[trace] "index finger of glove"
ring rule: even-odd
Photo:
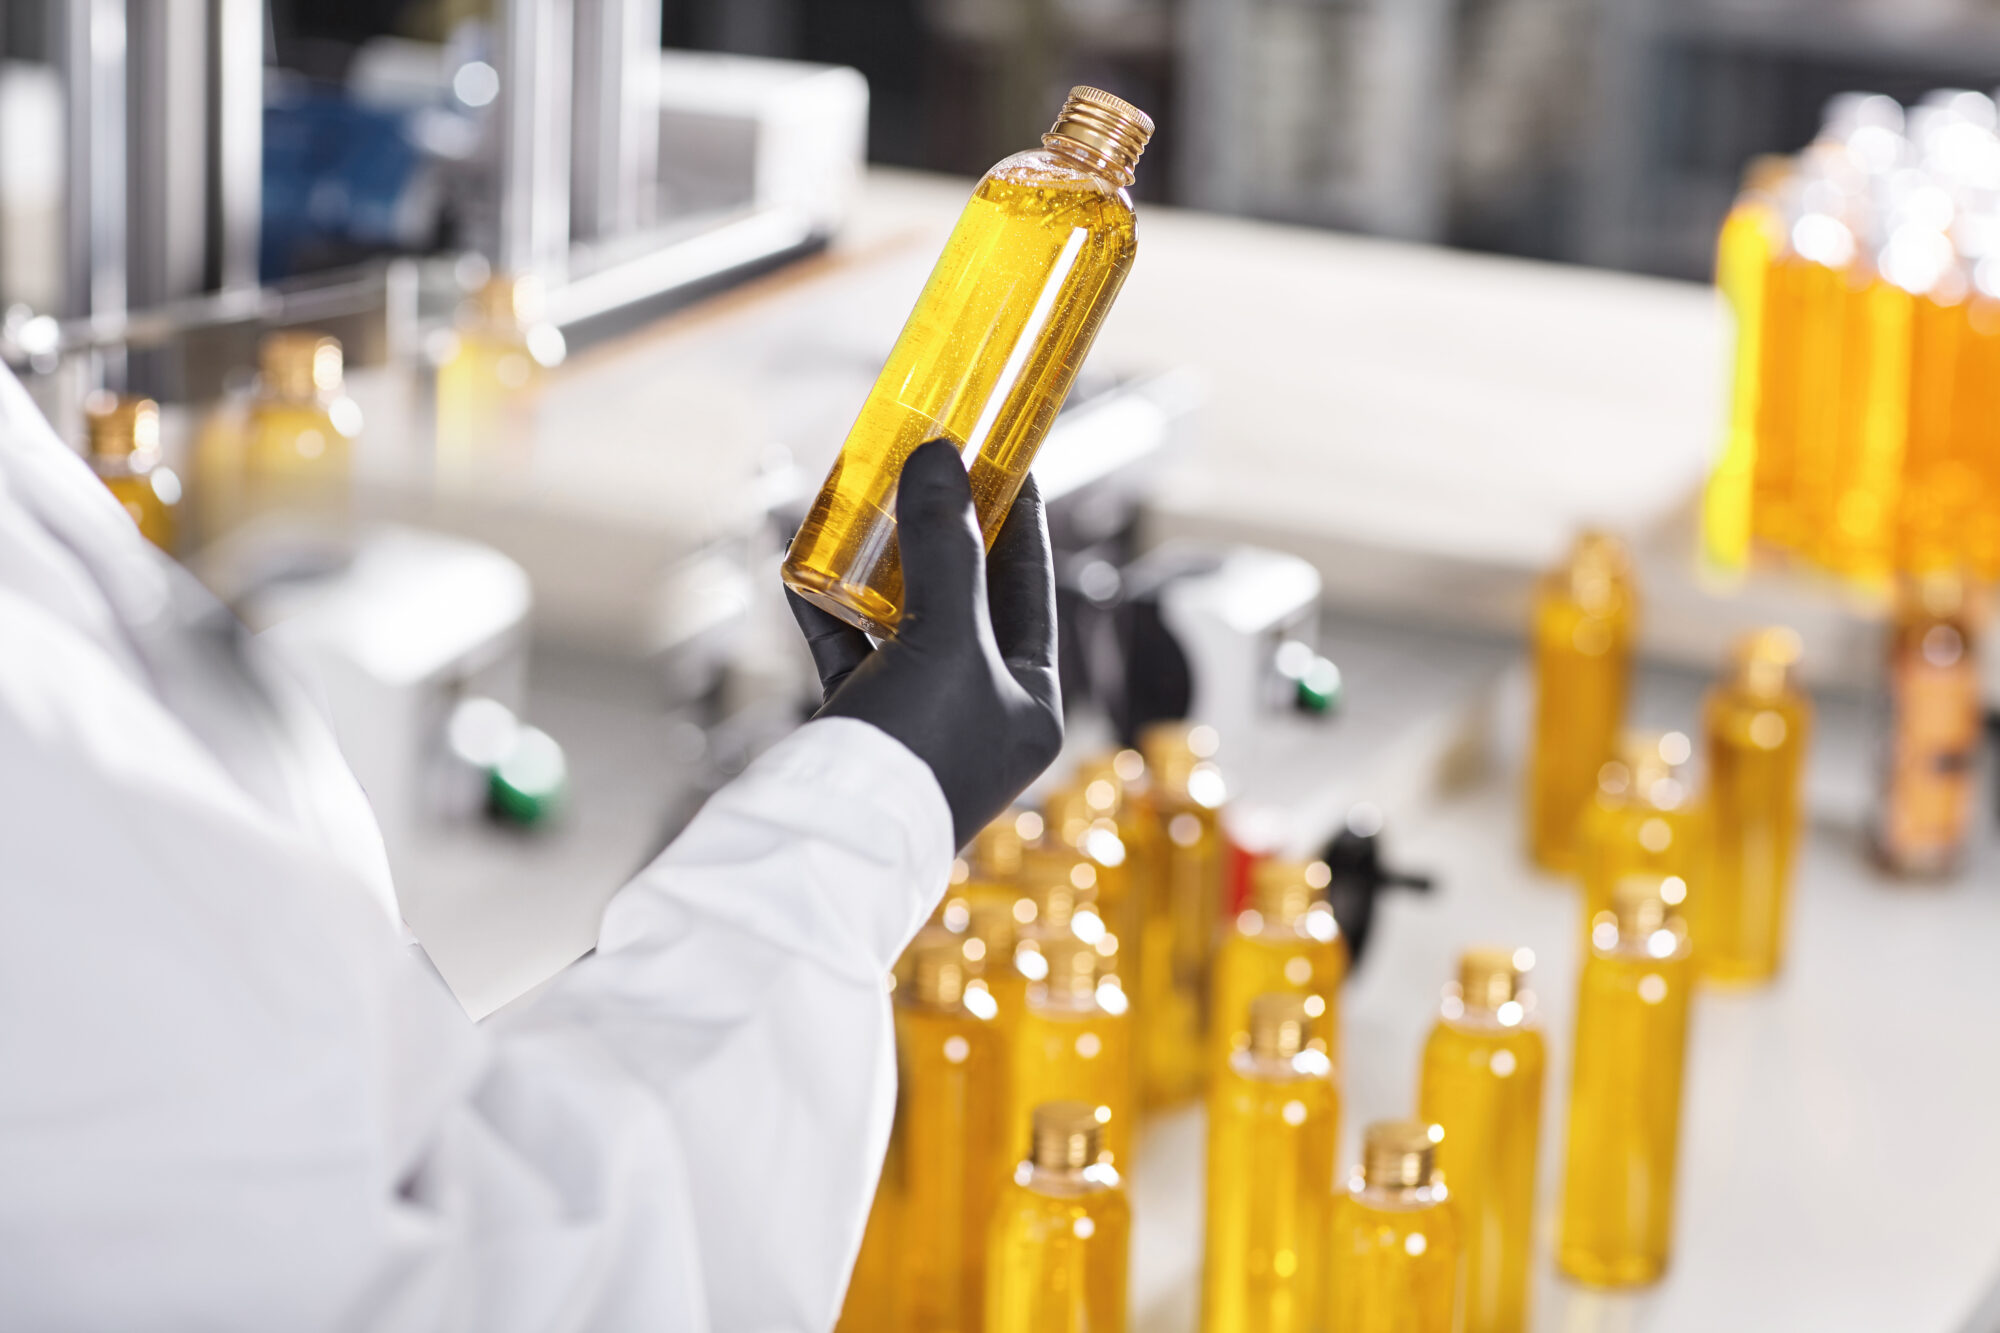
[[[988,557],[988,595],[995,637],[1004,658],[1011,666],[1054,669],[1057,654],[1056,617],[1052,552],[1044,505],[1032,474],[1018,493]]]

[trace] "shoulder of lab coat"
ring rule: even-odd
[[[882,976],[941,892],[951,852],[949,810],[925,765],[882,732],[850,720],[809,723],[724,789],[607,911],[599,950],[518,1011],[477,1029],[405,951],[374,901],[367,856],[342,855],[350,780],[310,715],[239,719],[203,672],[234,670],[203,612],[38,419],[22,429],[18,387],[0,371],[0,1043],[9,1056],[0,1102],[0,1307],[25,1328],[824,1329],[833,1322],[893,1112],[893,1043]]]

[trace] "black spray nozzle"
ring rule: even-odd
[[[1358,965],[1366,949],[1378,896],[1386,889],[1398,888],[1427,893],[1434,885],[1430,875],[1387,869],[1382,862],[1381,835],[1383,821],[1378,807],[1361,803],[1350,810],[1341,828],[1321,854],[1331,873],[1325,897],[1347,942],[1351,962]]]

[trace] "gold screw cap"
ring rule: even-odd
[[[1372,1188],[1411,1189],[1430,1185],[1435,1173],[1437,1144],[1442,1135],[1438,1127],[1418,1120],[1377,1121],[1368,1126],[1364,1134],[1363,1181]]]
[[[1064,142],[1048,146],[1079,152],[1122,187],[1132,184],[1137,163],[1155,129],[1153,119],[1129,102],[1094,87],[1074,86],[1044,142],[1053,139]]]
[[[1080,1171],[1094,1163],[1100,1154],[1102,1130],[1093,1107],[1079,1101],[1058,1101],[1037,1105],[1032,1112],[1030,1159],[1037,1169],[1056,1171]]]
[[[1782,697],[1789,689],[1803,654],[1803,642],[1795,630],[1781,626],[1763,629],[1744,636],[1736,644],[1733,652],[1737,682],[1745,692],[1759,699],[1772,699]]]
[[[1063,936],[1050,941],[1042,948],[1048,967],[1046,982],[1050,994],[1077,1000],[1087,1000],[1093,996],[1103,968],[1103,961],[1094,948],[1073,936]]]
[[[1330,869],[1323,860],[1308,862],[1269,860],[1257,863],[1252,872],[1252,906],[1272,925],[1291,925],[1304,916],[1320,893],[1331,883]]]
[[[1259,995],[1250,1002],[1250,1052],[1259,1059],[1288,1061],[1297,1056],[1304,1047],[1307,1020],[1304,995],[1290,992],[1272,992]]]
[[[1522,984],[1532,963],[1532,953],[1525,949],[1510,949],[1494,946],[1483,946],[1468,950],[1460,957],[1459,982],[1462,1002],[1469,1009],[1497,1010],[1501,1005],[1517,999],[1522,991]]]
[[[107,461],[135,456],[146,457],[157,455],[159,448],[159,411],[157,403],[148,398],[121,395],[101,390],[88,395],[84,404],[88,444],[92,457]]]
[[[309,399],[338,391],[343,380],[343,351],[338,339],[309,331],[289,330],[266,335],[260,347],[260,369],[267,388],[281,398]]]
[[[921,931],[911,946],[910,996],[913,1002],[926,1008],[947,1009],[955,1007],[963,997],[966,969],[962,940],[958,936],[940,928],[932,927]]]

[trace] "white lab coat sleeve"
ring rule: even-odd
[[[664,1100],[681,1150],[710,1317],[716,1330],[829,1329],[860,1239],[893,1112],[894,1053],[885,974],[942,894],[953,852],[949,811],[930,771],[908,750],[868,724],[835,718],[811,723],[711,799],[683,835],[606,911],[597,954],[571,969],[537,1003],[499,1023],[506,1042],[553,1041],[587,1031]]]

